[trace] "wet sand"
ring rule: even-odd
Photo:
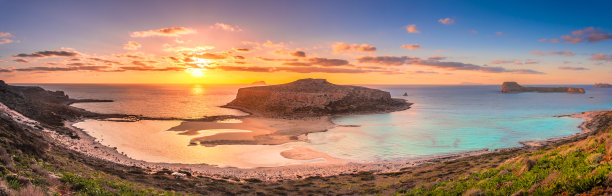
[[[240,118],[240,122],[227,123],[219,122],[187,121],[182,122],[180,125],[170,128],[169,131],[176,131],[184,135],[196,135],[207,130],[216,130],[220,129],[237,130],[247,130],[240,132],[220,133],[208,136],[198,137],[191,140],[191,144],[200,144],[205,146],[226,145],[234,145],[238,144],[245,145],[275,145],[299,141],[306,141],[306,134],[310,133],[327,131],[335,126],[331,121],[330,117],[326,117],[311,118],[296,120],[279,119],[256,117],[248,117]]]

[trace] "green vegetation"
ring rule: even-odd
[[[612,136],[612,126],[599,130],[599,133],[584,140],[560,146],[555,148],[528,153],[508,160],[499,166],[494,168],[484,169],[474,173],[451,179],[428,186],[423,185],[408,192],[400,192],[400,194],[411,195],[502,195],[521,194],[548,195],[558,194],[567,195],[589,192],[595,194],[600,194],[605,187],[612,185]],[[608,117],[612,117],[609,113]]]

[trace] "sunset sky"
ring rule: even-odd
[[[10,83],[189,83],[220,84],[249,83],[262,80],[268,83],[282,83],[301,78],[326,78],[332,82],[344,84],[500,84],[504,81],[515,81],[525,84],[590,84],[598,82],[612,82],[612,2],[606,1],[347,1],[78,1],[42,1],[0,0],[0,79]]]

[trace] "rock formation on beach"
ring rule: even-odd
[[[502,84],[501,91],[503,93],[512,93],[529,92],[550,93],[585,93],[584,89],[582,88],[564,87],[524,87],[515,82],[505,82]]]
[[[257,115],[261,116],[290,118],[297,117],[308,117],[339,114],[366,113],[388,112],[408,109],[411,104],[402,99],[392,99],[390,93],[380,90],[356,86],[342,85],[336,85],[328,82],[324,79],[301,79],[290,83],[277,85],[250,87],[239,89],[236,99],[226,105],[225,107],[237,109]]]
[[[607,83],[596,83],[594,86],[597,88],[612,88],[612,85]]]

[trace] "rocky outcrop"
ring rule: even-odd
[[[596,83],[594,86],[597,88],[612,88],[612,85],[607,83]]]
[[[93,115],[93,113],[80,109],[69,106],[69,104],[80,102],[111,102],[112,100],[79,99],[71,99],[62,91],[48,91],[40,87],[30,86],[17,86],[7,85],[4,81],[0,80],[0,102],[12,109],[28,117],[48,125],[59,126],[64,126],[63,121],[66,120],[75,119],[82,116]]]
[[[300,117],[306,117],[341,114],[366,113],[388,112],[408,109],[411,104],[402,99],[396,99],[392,98],[389,92],[357,86],[341,85],[332,84],[323,79],[302,79],[286,84],[265,86],[249,87],[239,89],[236,99],[226,105],[225,107],[237,109],[260,116],[289,118]]]
[[[512,93],[529,92],[550,93],[585,93],[584,89],[582,88],[564,87],[524,87],[515,82],[505,82],[502,84],[501,91],[503,93]]]

